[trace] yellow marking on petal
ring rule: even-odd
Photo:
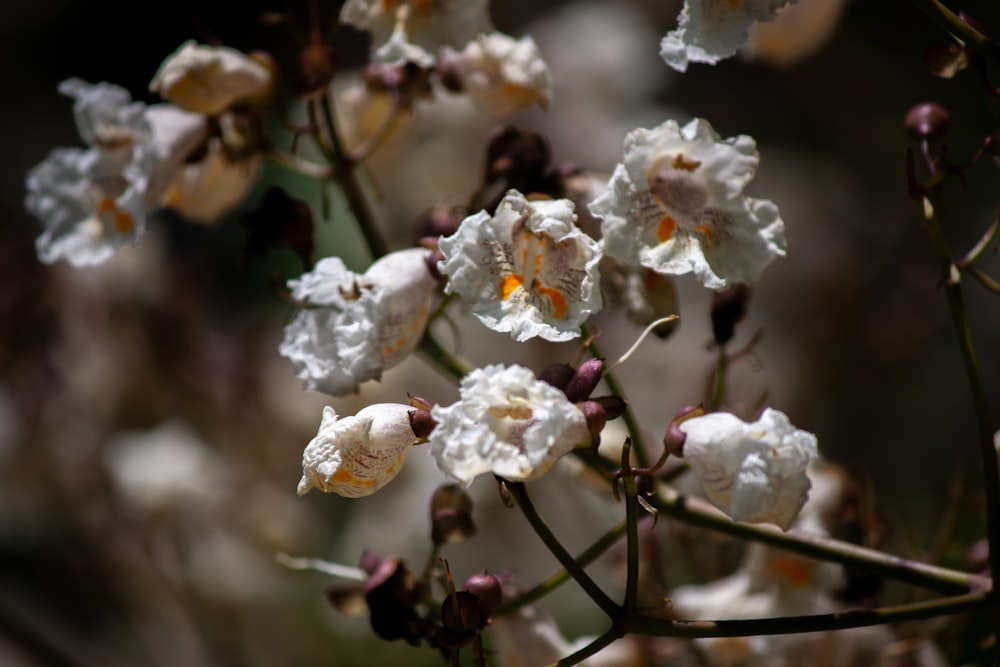
[[[499,288],[499,292],[501,300],[507,300],[515,290],[523,284],[523,277],[517,274],[508,274],[501,279]]]
[[[523,405],[504,405],[500,406],[490,406],[487,411],[492,416],[498,418],[508,418],[523,420],[531,419],[533,415],[533,411],[529,406]]]
[[[677,222],[669,215],[665,215],[660,221],[657,228],[657,237],[661,244],[671,239],[677,226]]]
[[[768,570],[770,574],[781,576],[787,579],[790,584],[796,587],[801,588],[808,586],[811,581],[811,574],[808,567],[802,560],[795,558],[785,558],[777,560],[770,564]]]
[[[113,198],[106,197],[102,197],[97,203],[95,207],[97,213],[100,214],[107,213],[115,210],[117,206]]]
[[[553,315],[560,320],[566,316],[568,309],[568,304],[565,297],[557,289],[540,286],[536,288],[537,293],[549,299],[553,307]]]
[[[341,468],[336,471],[332,477],[332,480],[341,484],[350,484],[365,487],[369,487],[373,486],[379,482],[379,478],[367,479],[363,479],[356,477],[348,470]]]
[[[117,211],[113,218],[113,225],[118,232],[124,234],[132,232],[135,228],[134,220],[127,212],[121,211]]]
[[[674,159],[671,166],[675,169],[691,172],[695,171],[701,164],[702,162],[688,159],[682,154],[678,154]]]
[[[706,237],[709,242],[714,242],[714,233],[711,227],[704,225],[696,225],[694,228],[695,231],[701,233]]]

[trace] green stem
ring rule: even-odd
[[[805,556],[834,562],[945,594],[963,593],[990,587],[992,582],[989,578],[909,560],[852,544],[805,533],[785,533],[774,527],[735,522],[704,501],[682,496],[672,489],[662,487],[647,500],[662,514],[691,525],[707,528],[742,539],[759,542]]]
[[[836,630],[930,618],[967,612],[985,607],[991,602],[988,590],[951,597],[909,604],[867,610],[859,609],[824,614],[760,619],[690,621],[663,619],[639,615],[631,615],[625,618],[622,623],[626,632],[655,636],[695,638],[702,637],[734,637],[788,634]]]
[[[560,563],[587,594],[610,618],[617,619],[620,615],[620,608],[590,577],[563,546],[551,531],[538,513],[527,494],[523,483],[513,483],[507,482],[507,488],[510,494],[515,500],[534,531]]]
[[[553,591],[571,578],[570,574],[563,568],[532,588],[502,604],[494,614],[498,616],[506,615],[512,613],[518,609],[539,599]],[[578,555],[574,560],[582,568],[588,566],[617,542],[626,531],[627,522],[623,520],[599,538],[593,544]]]
[[[454,379],[460,380],[473,370],[473,366],[467,361],[445,349],[430,331],[426,331],[418,346],[418,350],[428,357],[437,368]]]
[[[720,410],[725,396],[726,377],[728,368],[729,358],[723,346],[718,346],[718,354],[716,364],[709,383],[710,389],[707,396],[708,402],[707,408],[709,411]]]
[[[648,453],[642,438],[641,431],[638,423],[624,393],[613,372],[609,371],[603,374],[603,379],[612,394],[622,399],[627,403],[622,417],[634,448],[637,465],[641,467],[648,467]],[[581,333],[584,339],[589,340],[588,349],[593,357],[602,359],[606,358],[597,343],[586,324],[582,324]]]
[[[637,498],[638,494],[636,479],[631,472],[630,457],[631,442],[627,440],[622,452],[623,483],[625,494],[626,520],[627,530],[626,534],[627,554],[626,585],[623,607],[626,614],[634,613],[636,606],[639,568],[638,525],[639,507]]]

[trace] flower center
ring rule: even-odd
[[[119,234],[128,234],[134,231],[135,225],[133,217],[128,213],[120,209],[114,199],[107,197],[103,197],[96,202],[95,211],[96,216],[101,223],[104,229],[108,231],[112,230]]]

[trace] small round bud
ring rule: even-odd
[[[605,411],[608,420],[612,420],[621,417],[628,405],[628,401],[616,396],[604,396],[590,399],[588,402],[595,402],[601,405]]]
[[[474,594],[464,591],[459,591],[447,596],[441,605],[440,612],[442,627],[435,633],[435,637],[444,647],[456,650],[468,646],[488,620],[484,613],[480,600]]]
[[[949,119],[949,114],[943,107],[934,103],[922,103],[910,108],[904,119],[904,126],[914,139],[933,141],[943,136],[947,130]]]
[[[430,412],[426,410],[414,409],[409,414],[409,418],[410,426],[415,436],[421,440],[426,440],[438,423],[430,416]]]
[[[671,454],[683,458],[683,448],[687,437],[686,433],[679,428],[680,424],[688,419],[704,415],[705,411],[703,407],[699,406],[687,406],[676,413],[669,425],[663,440],[664,446]]]
[[[595,401],[585,401],[579,405],[586,419],[588,429],[592,437],[592,445],[597,446],[600,442],[600,435],[604,428],[607,422],[607,413],[601,404]]]
[[[454,484],[447,484],[438,487],[432,495],[430,511],[431,523],[431,537],[434,544],[459,543],[464,541],[475,534],[476,528],[472,518],[472,501],[466,492],[460,487]]]
[[[587,399],[600,381],[604,366],[603,360],[594,358],[582,363],[567,386],[564,391],[568,399],[572,402],[578,402]]]
[[[466,580],[464,590],[475,595],[478,599],[487,618],[492,615],[501,604],[503,591],[499,579],[495,576],[484,571],[483,573],[473,575]]]

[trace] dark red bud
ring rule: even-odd
[[[475,595],[478,599],[487,618],[492,615],[501,604],[503,591],[499,579],[495,576],[484,571],[483,573],[473,575],[466,580],[464,590]]]
[[[683,447],[686,440],[686,434],[679,428],[681,423],[691,418],[704,415],[705,411],[703,407],[699,406],[690,406],[683,408],[675,414],[669,425],[663,440],[665,449],[675,456],[683,457]]]
[[[410,427],[416,437],[421,440],[425,440],[436,427],[437,423],[431,416],[429,410],[413,409],[408,414]]]
[[[579,405],[585,417],[588,429],[592,437],[592,445],[597,446],[600,442],[600,435],[606,425],[607,419],[607,413],[601,404],[595,401],[585,401]]]
[[[604,409],[608,420],[616,419],[622,415],[627,407],[628,401],[616,396],[604,396],[590,399],[590,401],[600,404]]]
[[[431,520],[431,537],[434,544],[457,543],[465,541],[475,533],[476,529],[472,516],[473,505],[470,496],[460,487],[453,484],[447,484],[437,488],[431,498],[430,516]]]
[[[943,107],[934,103],[922,103],[910,108],[904,119],[904,126],[913,138],[919,141],[924,140],[932,141],[941,137],[946,133],[949,120],[949,114]]]
[[[604,363],[602,359],[590,359],[580,365],[575,374],[564,390],[567,397],[571,402],[579,402],[587,399],[600,381],[604,367]]]

